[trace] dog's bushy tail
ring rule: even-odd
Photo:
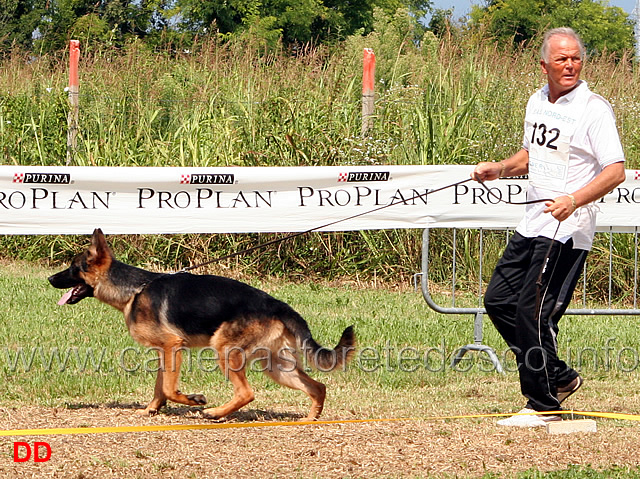
[[[352,358],[355,353],[356,347],[356,338],[353,326],[349,326],[344,330],[338,343],[334,349],[330,349],[322,346],[314,340],[306,323],[303,318],[296,318],[296,321],[285,324],[294,335],[299,349],[302,353],[307,363],[315,369],[322,372],[330,372],[345,366]]]
[[[334,349],[325,348],[321,346],[310,336],[303,345],[303,349],[306,360],[311,366],[319,371],[326,372],[333,371],[346,365],[352,358],[355,353],[356,339],[353,326],[349,326],[344,330],[338,343]]]

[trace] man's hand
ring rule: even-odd
[[[503,162],[479,162],[471,174],[471,179],[478,181],[488,181],[497,179],[504,173],[505,167]]]
[[[509,177],[526,174],[528,171],[528,162],[529,160],[528,151],[523,148],[510,157],[502,161],[496,162],[481,162],[477,164],[470,176],[473,180],[480,181],[489,181],[497,179],[501,177]]]
[[[575,199],[572,199],[572,195],[564,195],[554,199],[553,201],[549,201],[545,203],[546,207],[544,211],[546,213],[551,213],[552,216],[559,221],[564,221],[572,215],[576,209]]]
[[[608,192],[612,190],[624,181],[626,175],[624,165],[622,161],[606,166],[588,185],[574,192],[570,195],[564,195],[556,198],[552,201],[545,203],[547,208],[543,212],[551,213],[553,217],[560,221],[567,219],[579,206],[586,205],[601,198]]]

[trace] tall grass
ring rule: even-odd
[[[437,39],[429,34],[418,44],[413,41],[410,23],[400,18],[378,18],[375,32],[366,37],[354,36],[336,47],[308,46],[294,53],[287,51],[265,52],[249,42],[223,44],[207,38],[190,51],[151,51],[141,43],[133,43],[121,51],[91,51],[82,53],[80,71],[80,135],[72,164],[108,166],[252,166],[412,164],[465,164],[503,158],[519,148],[526,98],[544,82],[534,50],[512,50],[466,37]],[[16,51],[0,65],[0,153],[4,164],[33,165],[64,165],[66,160],[67,75],[65,55],[35,57]],[[370,232],[317,233],[282,244],[277,251],[259,252],[230,264],[267,274],[336,276],[341,275],[404,279],[419,268],[420,231],[374,231]],[[637,70],[628,59],[592,58],[583,74],[595,91],[612,100],[630,168],[638,167],[637,153],[640,148],[640,84]],[[167,236],[123,238],[130,261],[174,268],[271,239],[274,235]],[[7,237],[0,239],[4,255],[30,259],[66,260],[80,239],[76,237]],[[360,136],[360,94],[362,47],[373,47],[377,57],[376,118],[366,138]],[[631,251],[619,252],[632,258]]]

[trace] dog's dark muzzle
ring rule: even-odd
[[[70,281],[64,276],[59,273],[49,277],[48,280],[52,286],[61,289],[72,288],[64,294],[58,302],[59,305],[70,304],[75,304],[87,297],[91,297],[95,294],[93,288],[85,283],[78,284]]]

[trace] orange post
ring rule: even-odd
[[[374,90],[375,58],[375,54],[373,50],[369,48],[365,48],[363,54],[363,95],[373,94]]]
[[[70,40],[70,57],[69,80],[69,87],[70,89],[74,87],[79,88],[78,70],[79,54],[80,56],[79,40]]]
[[[70,107],[68,118],[67,153],[67,159],[66,164],[69,165],[73,159],[73,155],[76,151],[78,126],[79,108],[79,82],[78,67],[80,51],[78,40],[70,40],[69,89],[68,87]]]
[[[365,135],[373,123],[374,103],[375,64],[375,55],[373,50],[369,48],[365,48],[363,54],[363,71],[362,94],[362,128],[361,132],[363,136]]]

